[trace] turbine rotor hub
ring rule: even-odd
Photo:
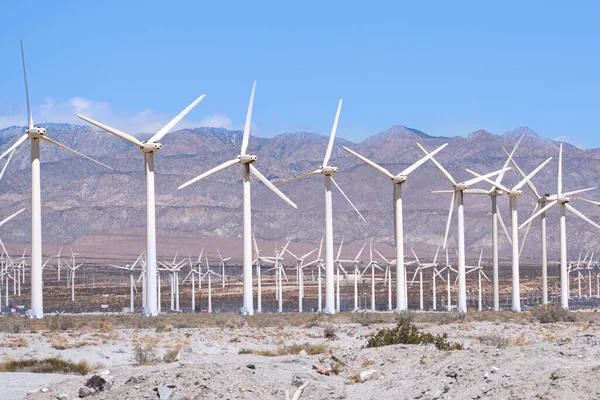
[[[398,175],[393,177],[392,180],[395,183],[403,183],[407,181],[408,177],[405,175]]]
[[[328,176],[334,175],[339,170],[338,167],[328,166],[323,166],[325,167],[321,167],[321,173]]]
[[[521,190],[509,190],[511,191],[507,192],[508,196],[513,197],[517,197],[522,195],[523,191]]]
[[[254,155],[244,154],[246,155],[239,155],[238,158],[239,159],[241,164],[250,164],[256,161],[258,156]]]
[[[45,128],[35,127],[34,128],[30,128],[26,130],[27,135],[28,134],[30,139],[38,139],[45,135],[46,131],[46,129]]]
[[[144,153],[153,153],[161,149],[163,144],[159,143],[147,142],[143,142],[143,146],[141,148]]]
[[[558,203],[561,204],[565,204],[569,202],[570,202],[570,197],[561,197],[557,199]]]
[[[456,191],[460,191],[468,189],[469,186],[463,183],[459,183],[454,186],[455,190]]]

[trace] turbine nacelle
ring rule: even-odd
[[[569,202],[570,202],[571,198],[569,197],[559,197],[557,200],[558,203],[561,204],[565,204]]]
[[[328,176],[330,176],[338,172],[338,167],[327,166],[323,166],[322,168],[321,166],[321,174]]]
[[[406,182],[408,178],[408,176],[404,175],[396,175],[398,176],[394,176],[391,180],[394,182],[392,183],[400,184]]]
[[[469,185],[468,185],[464,183],[458,183],[454,185],[455,192],[456,191],[460,191],[465,190],[469,188]]]
[[[239,155],[238,158],[239,159],[241,164],[250,164],[256,161],[257,160],[257,156],[255,155],[243,154],[245,155]]]
[[[522,190],[518,189],[516,190],[510,190],[507,192],[505,193],[510,197],[514,197],[521,196],[523,192]]]
[[[153,153],[161,149],[162,148],[162,144],[161,143],[149,142],[142,142],[142,144],[141,148],[144,153]]]
[[[28,135],[30,139],[37,139],[41,137],[46,134],[46,129],[44,128],[38,127],[34,127],[26,130],[26,132]]]

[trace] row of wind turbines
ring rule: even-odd
[[[596,227],[600,226],[568,204],[574,195],[594,188],[564,192],[562,185],[562,144],[559,153],[557,194],[540,196],[531,180],[551,159],[546,160],[530,173],[526,175],[517,165],[513,157],[519,142],[510,153],[502,169],[484,174],[466,170],[475,177],[460,183],[435,159],[435,155],[445,148],[445,144],[431,151],[416,143],[425,156],[396,175],[382,166],[346,147],[346,151],[392,180],[396,258],[389,263],[396,266],[396,311],[407,310],[407,286],[404,247],[402,186],[412,172],[427,161],[432,162],[449,181],[450,189],[438,191],[452,193],[450,208],[443,245],[446,250],[454,209],[457,208],[458,278],[458,312],[467,312],[464,215],[464,194],[489,195],[492,203],[492,234],[494,309],[499,310],[498,289],[498,222],[505,228],[497,207],[497,197],[506,194],[510,200],[512,260],[512,309],[520,311],[519,264],[520,251],[518,230],[527,226],[526,233],[534,219],[540,217],[542,228],[542,275],[545,289],[544,302],[547,302],[547,272],[545,226],[545,211],[556,205],[560,206],[561,260],[561,305],[568,308],[568,273],[566,239],[566,210]],[[335,282],[336,270],[334,252],[332,186],[339,190],[362,220],[367,222],[333,177],[340,169],[331,165],[330,160],[343,101],[339,101],[323,162],[313,171],[274,185],[252,164],[257,161],[257,156],[248,152],[251,121],[256,85],[254,81],[250,97],[240,152],[235,158],[211,169],[182,184],[178,189],[183,189],[218,172],[239,164],[242,168],[243,218],[243,300],[240,312],[250,315],[254,313],[250,174],[254,176],[292,207],[297,207],[277,186],[312,176],[323,175],[325,200],[325,254],[324,258],[325,290],[324,304],[318,309],[331,314],[336,313]],[[144,166],[146,177],[147,237],[145,264],[146,277],[144,291],[145,299],[144,314],[155,317],[160,312],[156,240],[154,165],[154,154],[162,148],[161,140],[206,96],[201,95],[147,141],[141,141],[134,136],[83,115],[76,115],[81,119],[124,140],[140,149],[144,155]],[[0,156],[10,158],[16,149],[29,139],[31,147],[31,169],[32,173],[31,210],[31,318],[43,318],[43,304],[40,169],[40,142],[44,141],[74,153],[106,168],[110,167],[49,138],[45,129],[34,125],[30,104],[23,46],[21,41],[21,49],[26,95],[28,124],[26,132]],[[526,184],[538,199],[538,205],[530,218],[518,225],[517,200]],[[521,182],[509,187],[502,184],[503,176],[513,165],[522,176]],[[491,189],[470,188],[477,183],[488,183]],[[278,261],[263,259],[266,263]],[[7,219],[14,218],[20,211]]]

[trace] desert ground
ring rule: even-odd
[[[332,316],[314,313],[261,314],[250,317],[233,313],[191,314],[172,313],[150,319],[139,315],[96,314],[48,316],[40,321],[7,316],[0,318],[0,358],[4,367],[13,360],[42,359],[56,357],[88,366],[79,373],[0,372],[2,399],[78,399],[81,387],[95,374],[113,385],[110,389],[91,395],[99,399],[287,399],[299,394],[301,399],[594,399],[600,398],[600,317],[594,311],[580,311],[551,314],[557,322],[544,321],[548,314],[532,312],[474,312],[463,315],[445,312],[407,312],[398,314],[375,312],[342,313]],[[433,344],[396,344],[373,348],[366,348],[369,337],[383,328],[393,328],[398,322],[416,326],[420,331],[447,335],[447,341],[461,343],[462,350],[438,350]]]

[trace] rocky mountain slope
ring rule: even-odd
[[[45,251],[64,244],[99,255],[113,253],[132,255],[145,249],[145,184],[142,152],[124,141],[91,127],[62,124],[42,124],[50,137],[112,166],[115,170],[109,170],[45,143],[41,145],[42,172],[43,232]],[[527,173],[551,155],[555,158],[533,179],[540,193],[555,193],[559,143],[542,137],[525,126],[498,136],[481,129],[465,137],[434,137],[416,129],[394,126],[359,143],[337,138],[330,162],[341,168],[335,178],[368,221],[362,222],[340,194],[334,190],[334,230],[337,243],[343,238],[356,246],[369,238],[391,246],[393,239],[392,210],[392,184],[382,175],[342,150],[344,144],[396,173],[422,157],[415,141],[432,150],[443,143],[449,144],[436,158],[459,180],[470,179],[465,167],[483,173],[500,168],[506,158],[501,146],[510,150],[520,136],[525,135],[515,159]],[[198,128],[171,133],[164,138],[162,150],[155,155],[159,255],[176,250],[196,253],[200,246],[222,246],[234,257],[241,257],[241,167],[222,171],[186,189],[176,190],[181,183],[238,155],[242,132],[216,128]],[[300,243],[319,243],[323,230],[323,178],[315,177],[285,185],[281,188],[299,207],[293,210],[256,180],[252,185],[253,228],[257,238],[271,242],[288,238]],[[412,173],[404,188],[406,245],[432,255],[442,240],[451,194],[432,194],[432,190],[450,188],[444,177],[430,162]],[[316,169],[322,161],[328,138],[309,132],[279,134],[271,139],[251,137],[249,150],[258,155],[257,167],[272,181],[282,180]],[[15,154],[0,185],[0,205],[4,216],[21,207],[30,208],[30,186],[29,147],[26,143]],[[600,149],[582,150],[564,143],[564,187],[569,190],[597,185],[600,174]],[[490,253],[490,201],[487,196],[467,195],[465,201],[468,250],[475,254],[483,246],[488,257]],[[597,250],[599,231],[570,214],[567,219],[570,256],[576,258],[580,250]],[[29,242],[29,216],[25,213],[1,229],[0,237],[6,242],[25,244]],[[548,218],[550,257],[558,258],[558,210],[551,210]],[[24,131],[23,126],[0,129],[0,150],[7,149]],[[529,216],[535,203],[530,190],[524,187],[524,195],[518,200],[520,221]],[[536,257],[539,252],[539,228],[533,224],[525,256]],[[600,209],[583,202],[575,200],[573,205],[600,223]],[[499,201],[505,222],[509,225],[508,198]],[[508,171],[504,184],[514,185],[519,178],[515,171]],[[600,199],[600,192],[596,190],[584,194],[588,198]],[[508,243],[502,233],[501,249],[508,250]],[[450,242],[451,250],[455,244],[454,236]]]

